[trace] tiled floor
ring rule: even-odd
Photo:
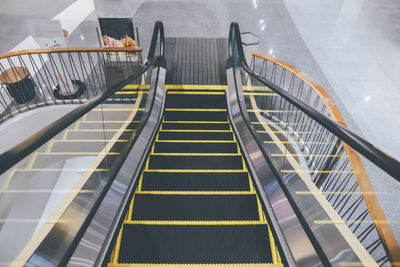
[[[332,96],[341,110],[350,129],[361,135],[394,157],[400,158],[400,104],[400,4],[399,0],[357,0],[351,1],[333,0],[329,1],[313,0],[304,1],[290,0],[201,0],[176,0],[172,1],[158,0],[120,0],[111,2],[107,0],[93,0],[97,15],[112,17],[124,16],[133,18],[135,25],[140,28],[142,47],[147,48],[155,20],[163,20],[167,37],[227,37],[230,21],[238,21],[242,31],[250,31],[260,36],[260,44],[249,48],[283,60],[299,68],[322,85]],[[0,12],[0,54],[10,50],[32,33],[26,26],[32,18],[49,20],[75,1],[60,1],[43,0],[39,1],[6,0]],[[384,207],[392,222],[398,221],[399,213],[393,210],[400,203],[395,197],[400,190],[400,186],[392,181],[382,181],[382,177],[370,177]],[[66,46],[97,46],[96,28],[96,15],[93,11],[76,29],[65,42]],[[400,224],[392,225],[400,242]],[[389,194],[379,194],[382,192],[392,192]]]

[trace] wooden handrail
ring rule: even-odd
[[[356,178],[362,194],[374,224],[378,232],[389,252],[392,258],[392,263],[395,266],[400,266],[400,248],[395,238],[391,228],[388,222],[377,197],[358,152],[342,141],[343,146]],[[334,100],[332,98],[321,85],[320,85],[298,69],[285,62],[251,50],[251,55],[271,62],[289,71],[311,87],[321,98],[328,110],[333,120],[346,127],[347,127],[342,115]]]
[[[85,47],[81,48],[53,48],[33,49],[14,51],[12,51],[2,55],[0,55],[0,59],[2,59],[10,57],[26,55],[33,54],[40,54],[61,53],[65,53],[88,52],[141,52],[143,48],[139,47]]]

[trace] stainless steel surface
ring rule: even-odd
[[[235,80],[232,67],[227,72],[228,89],[227,94],[228,106],[229,114],[239,142],[242,146],[244,155],[248,155],[249,167],[256,172],[252,172],[261,196],[269,213],[271,210],[267,207],[272,207],[273,214],[270,213],[271,218],[276,218],[279,229],[273,225],[278,237],[282,234],[287,244],[281,243],[284,253],[288,249],[291,253],[285,256],[291,266],[323,266],[314,248],[303,229],[299,221],[277,181],[259,147],[246,125],[243,117],[241,113],[235,87]],[[240,73],[238,73],[235,78],[240,80]],[[237,81],[237,85],[241,87],[241,82]],[[291,262],[292,258],[294,262]]]
[[[153,107],[151,107],[151,101],[147,101],[145,110],[152,110],[149,119],[128,155],[124,163],[91,222],[69,261],[67,266],[91,266],[98,265],[98,260],[103,258],[107,252],[107,249],[110,245],[112,237],[116,231],[118,222],[123,213],[125,206],[129,199],[137,178],[140,174],[142,165],[151,146],[151,142],[156,134],[158,125],[161,121],[165,97],[164,85],[166,70],[160,67],[158,72],[158,68],[154,69],[151,78],[151,88],[157,87],[152,93],[156,94]],[[151,94],[147,99],[152,99]]]
[[[296,192],[302,192],[311,190],[299,176],[296,171],[284,176],[284,182],[298,208],[310,227],[314,236],[330,262],[334,266],[339,266],[344,263],[356,262],[360,262],[355,250],[353,251],[352,245],[347,242],[348,238],[342,235],[335,223],[320,224],[316,221],[322,221],[331,222],[332,218],[323,206],[313,194],[296,194]],[[233,104],[234,121],[238,126],[240,135],[244,140],[244,144],[257,171],[261,169],[262,164],[267,164],[257,144],[253,143],[256,140],[248,141],[246,139],[251,137],[249,130],[244,123],[242,115],[238,114],[240,110],[239,104],[245,99],[236,99],[235,82],[239,93],[239,98],[243,98],[242,89],[241,72],[241,68],[237,68],[235,78],[232,70],[229,74],[228,83],[229,102]],[[302,230],[285,226],[286,220],[281,220],[281,215],[276,207],[282,205],[282,200],[271,198],[271,205],[274,209],[275,214],[291,249],[300,247],[302,252],[307,247],[307,243],[311,245],[305,233],[297,238],[293,238],[294,234],[299,234]],[[260,171],[261,182],[269,199],[272,195],[271,191],[276,189],[279,186],[263,179],[268,179],[265,174]],[[294,169],[287,160],[273,161],[274,167],[277,171],[287,169]],[[314,262],[308,262],[309,258],[303,258],[302,254],[298,254],[292,250],[293,257],[297,260],[300,255],[299,264],[303,265],[302,260],[307,260],[306,266],[313,266]],[[289,203],[285,203],[285,208],[292,210]],[[243,128],[247,129],[248,135],[242,134]],[[292,223],[291,226],[300,227],[300,224]],[[290,217],[292,221],[295,215],[293,212]],[[271,151],[264,149],[267,154],[271,154]],[[352,241],[358,242],[356,239]],[[293,233],[289,232],[294,230]]]

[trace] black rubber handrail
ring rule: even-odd
[[[400,182],[400,162],[394,158],[385,153],[369,142],[351,131],[338,123],[333,121],[329,118],[276,85],[266,79],[265,78],[254,73],[248,65],[244,55],[240,32],[238,24],[236,22],[232,22],[230,26],[229,39],[229,56],[234,57],[232,49],[233,49],[234,41],[237,48],[238,55],[237,62],[233,65],[237,64],[241,66],[248,74],[263,84],[267,86],[280,96],[299,109],[354,149],[372,162],[399,182]],[[235,38],[231,39],[234,33]]]
[[[154,27],[151,44],[144,68],[139,73],[132,75],[126,79],[117,83],[104,92],[102,94],[79,106],[72,111],[62,117],[10,149],[0,155],[0,175],[8,170],[23,159],[55,136],[91,110],[95,107],[103,102],[112,95],[123,87],[141,76],[153,66],[165,65],[165,60],[159,60],[159,56],[163,59],[164,47],[164,31],[162,22],[157,21]],[[155,56],[157,42],[160,41],[160,54]]]

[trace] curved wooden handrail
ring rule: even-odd
[[[358,152],[342,141],[347,157],[351,165],[369,211],[374,224],[381,237],[392,257],[392,263],[396,266],[400,266],[400,248],[395,238],[391,228],[388,222],[377,197]],[[271,62],[289,71],[311,87],[321,98],[328,110],[333,120],[339,123],[345,127],[347,127],[342,115],[334,100],[332,98],[321,85],[320,85],[298,69],[285,62],[251,50],[251,55]]]
[[[33,54],[41,54],[60,53],[64,53],[87,52],[141,52],[143,48],[139,47],[84,47],[80,48],[53,48],[33,49],[14,51],[12,51],[2,55],[0,55],[0,59],[2,59],[10,57],[26,55]]]
[[[321,99],[327,107],[333,119],[337,122],[346,127],[346,124],[338,108],[337,107],[335,102],[322,86],[321,86],[313,80],[308,77],[308,76],[298,69],[292,66],[287,63],[277,59],[268,56],[257,52],[251,51],[251,55],[271,62],[280,66],[291,72],[307,84],[319,95]]]

